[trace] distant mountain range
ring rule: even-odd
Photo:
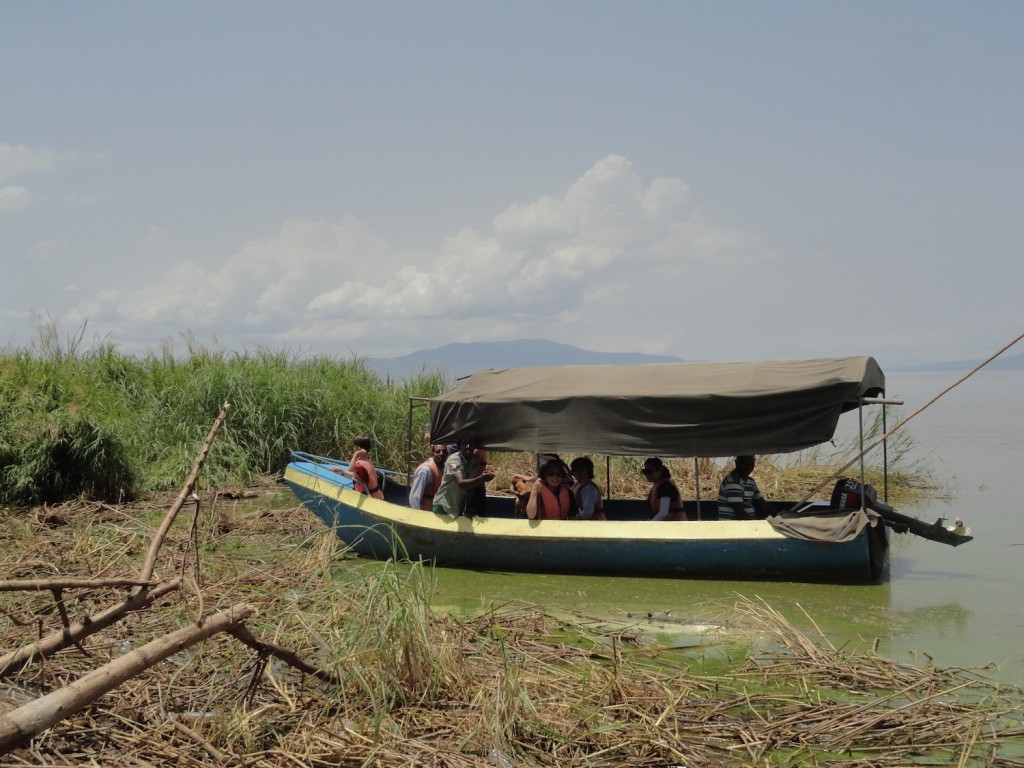
[[[570,345],[539,339],[525,339],[509,341],[454,343],[393,358],[366,359],[367,366],[380,376],[401,380],[423,373],[441,373],[451,380],[488,368],[531,367],[562,365],[632,364],[641,363],[682,362],[682,358],[636,353],[609,353],[586,350]],[[967,371],[978,365],[982,360],[961,360],[912,366],[884,365],[886,371],[919,372]],[[985,370],[1024,370],[1024,354],[1002,356],[989,363]]]
[[[539,367],[558,365],[624,364],[670,362],[681,362],[681,358],[637,353],[608,353],[585,350],[573,346],[540,339],[526,339],[510,341],[455,343],[394,358],[366,359],[367,366],[379,375],[401,380],[425,372],[440,372],[450,379],[462,377],[486,368]]]
[[[887,366],[885,370],[909,372],[925,372],[970,371],[983,361],[979,360],[961,360],[911,366]],[[1015,355],[1007,355],[997,358],[989,363],[984,370],[993,371],[1015,371],[1024,370],[1024,353]]]

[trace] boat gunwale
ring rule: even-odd
[[[300,461],[289,463],[285,476],[286,481],[373,517],[384,523],[400,524],[437,532],[473,534],[490,537],[508,537],[529,539],[626,540],[715,542],[752,541],[762,540],[786,542],[795,540],[776,530],[766,520],[726,521],[695,520],[679,522],[643,520],[549,520],[480,516],[469,518],[461,515],[457,518],[416,509],[389,501],[376,499],[344,486],[341,481],[306,471],[302,467],[317,467],[316,463]],[[811,545],[835,546],[834,542],[804,541]]]

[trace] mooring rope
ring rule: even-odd
[[[912,419],[921,413],[950,391],[965,381],[1023,339],[1024,333],[1022,333],[958,380],[944,389],[915,411],[901,420],[867,447],[863,449],[845,464],[814,488],[800,501],[787,511],[795,511],[806,503],[819,491],[834,480],[869,452],[881,444],[889,437],[904,426]]]

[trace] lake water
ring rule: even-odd
[[[909,535],[892,535],[891,578],[887,583],[864,586],[518,574],[436,569],[435,605],[470,610],[517,601],[584,612],[594,616],[650,624],[654,632],[721,622],[739,596],[768,602],[797,626],[811,630],[805,611],[833,644],[867,648],[876,643],[879,654],[898,660],[947,667],[985,668],[987,677],[1024,686],[1024,565],[1024,530],[1021,471],[1024,466],[1024,410],[1018,402],[1024,387],[1024,372],[982,371],[952,390],[911,420],[904,430],[916,441],[916,455],[927,458],[934,476],[955,491],[953,500],[928,502],[899,510],[930,522],[939,517],[965,520],[976,539],[955,548]],[[887,396],[905,400],[901,415],[908,416],[963,375],[959,373],[898,373],[887,374]],[[842,429],[855,428],[855,420],[841,424]]]

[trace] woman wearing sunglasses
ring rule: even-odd
[[[683,509],[681,496],[678,488],[671,480],[671,474],[660,458],[653,457],[647,459],[644,464],[643,472],[647,479],[652,483],[648,498],[653,515],[652,520],[683,521],[688,519]]]

